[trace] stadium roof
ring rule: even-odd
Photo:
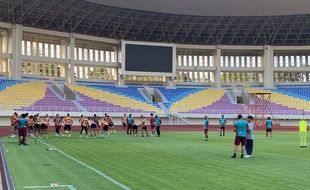
[[[155,8],[151,11],[130,9],[101,4],[106,2],[96,3],[83,0],[55,0],[51,1],[43,0],[2,0],[0,3],[0,22],[15,23],[38,28],[77,33],[119,39],[165,42],[197,44],[249,45],[310,45],[310,14],[287,15],[281,16],[200,16],[162,13],[152,11],[162,11]],[[297,5],[303,5],[296,2],[304,2],[305,7],[309,5],[308,0],[299,0],[292,3],[288,10],[292,10],[292,12],[284,12],[288,14],[297,14]],[[279,0],[278,2],[288,3],[290,0]],[[143,9],[140,7],[137,5],[137,9]],[[195,6],[189,6],[190,10]],[[234,1],[240,2],[243,0],[235,0]],[[271,7],[268,12],[272,13]],[[160,2],[165,0],[155,0]],[[266,2],[269,0],[260,0]],[[123,5],[129,5],[127,2]],[[172,0],[176,2],[179,0]]]
[[[264,16],[287,15],[304,14],[308,14],[310,9],[310,0],[86,0],[88,1],[117,7],[149,11],[166,13],[175,14],[194,15],[199,16]]]

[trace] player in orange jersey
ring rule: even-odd
[[[127,123],[127,117],[125,113],[121,120],[121,122],[123,126],[123,131],[126,131]]]
[[[103,132],[102,136],[105,137],[108,135],[109,125],[108,121],[105,117],[102,119],[102,123],[100,124],[102,124]]]
[[[144,131],[146,134],[148,138],[149,136],[149,135],[147,131],[147,122],[146,124],[147,121],[143,115],[141,115],[141,133],[143,138],[144,136]]]
[[[16,137],[16,133],[17,127],[18,123],[17,125],[18,117],[18,115],[15,111],[13,115],[12,115],[10,119],[11,121],[11,137]]]
[[[42,123],[41,124],[41,128],[43,137],[49,138],[48,137],[48,133],[49,121],[49,117],[47,113],[46,115],[43,119]]]
[[[85,131],[86,137],[87,139],[88,137],[88,132],[89,124],[89,120],[86,116],[85,118],[82,114],[81,118],[82,117],[80,120],[81,125],[80,138],[81,138],[84,131]]]
[[[70,137],[71,137],[72,132],[71,131],[73,123],[73,119],[71,117],[69,113],[68,113],[66,117],[64,119],[64,130],[66,134],[67,132],[69,138]]]

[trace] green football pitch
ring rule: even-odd
[[[16,138],[4,137],[2,143],[14,184],[17,190],[28,188],[47,189],[111,190],[128,188],[133,189],[180,189],[241,190],[250,189],[279,190],[283,189],[296,190],[310,189],[310,153],[309,148],[299,148],[299,134],[295,132],[284,132],[274,133],[274,138],[266,138],[263,133],[255,133],[254,156],[250,159],[240,159],[240,152],[236,160],[229,158],[232,154],[234,133],[230,132],[224,137],[219,137],[218,133],[210,132],[210,142],[204,142],[202,133],[196,132],[164,132],[160,138],[152,137],[145,138],[128,136],[121,133],[113,134],[106,138],[90,139],[80,138],[76,132],[71,138],[61,138],[51,137],[47,139],[40,139],[36,145],[33,138],[28,140],[29,146],[18,146]],[[47,187],[52,183],[59,184],[65,186],[57,188]],[[59,150],[55,151],[46,150],[51,146]]]

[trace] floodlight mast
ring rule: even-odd
[[[262,128],[265,128],[266,126],[266,115],[268,115],[276,122],[273,122],[277,125],[280,125],[274,117],[272,108],[270,102],[271,97],[271,93],[266,92],[268,93],[266,93],[248,93],[248,97],[246,103],[246,111],[247,115],[253,115],[254,121],[253,119],[254,124],[256,127],[258,126]]]

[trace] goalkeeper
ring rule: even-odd
[[[305,148],[306,147],[307,133],[307,121],[305,119],[301,119],[299,122],[299,126],[300,138],[300,146],[301,148]]]

